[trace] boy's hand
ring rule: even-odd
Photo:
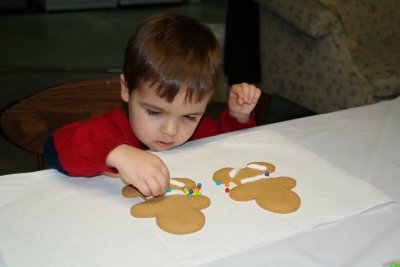
[[[116,168],[125,182],[134,186],[145,196],[156,196],[163,195],[166,191],[169,185],[170,178],[168,169],[164,163],[159,157],[148,152],[128,145],[123,144],[117,147],[108,154],[107,161],[107,166]]]
[[[236,84],[232,86],[231,85],[228,101],[229,114],[237,119],[241,122],[248,122],[250,114],[255,107],[261,94],[261,90],[252,84],[244,83]]]

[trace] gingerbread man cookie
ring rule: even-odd
[[[147,218],[156,217],[157,225],[162,229],[170,233],[182,235],[192,233],[201,230],[205,223],[205,217],[201,210],[207,208],[210,204],[210,199],[200,193],[201,184],[197,184],[190,179],[186,178],[171,178],[170,188],[164,196],[147,198],[142,202],[131,207],[131,215],[138,218]],[[123,188],[122,192],[123,196],[130,198],[139,197],[144,197],[137,189],[129,185]]]
[[[291,190],[296,186],[296,180],[290,177],[269,177],[270,173],[275,172],[275,166],[272,164],[264,162],[253,162],[248,164],[245,168],[240,169],[230,168],[223,168],[214,173],[213,180],[218,184],[225,184],[227,192],[231,198],[237,201],[246,201],[255,200],[260,207],[266,210],[277,213],[290,213],[296,211],[300,206],[301,201],[298,195]],[[238,186],[228,189],[231,182]]]

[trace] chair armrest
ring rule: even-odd
[[[285,20],[299,30],[312,37],[317,38],[327,34],[333,26],[340,22],[339,21],[335,14],[328,8],[324,5],[320,4],[318,0],[256,0],[260,8],[266,9]]]

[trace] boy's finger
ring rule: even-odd
[[[243,98],[243,89],[241,85],[236,85],[232,86],[232,87],[230,91],[230,95],[235,97],[242,98]]]
[[[246,84],[242,86],[243,90],[243,94],[244,94],[243,100],[244,100],[243,102],[247,104],[252,103],[254,95],[254,86],[250,84]]]
[[[169,185],[170,181],[170,177],[168,169],[166,167],[162,169],[160,178],[159,182],[163,191],[163,194],[166,191]]]
[[[255,96],[256,91],[256,87],[252,84],[250,86],[249,84],[248,97],[248,101],[249,99],[248,103],[252,103]]]
[[[253,103],[257,102],[261,94],[261,90],[259,88],[255,87],[254,92],[253,99]]]
[[[261,89],[257,88],[256,95],[254,101],[254,102],[258,102],[259,99],[261,95]]]
[[[151,191],[147,184],[141,181],[138,182],[134,185],[143,195],[147,197],[151,195],[152,192]]]
[[[156,176],[157,177],[148,178],[146,181],[151,191],[151,195],[156,196],[158,196],[164,193],[162,189],[162,187],[159,181],[160,179],[160,178]],[[158,174],[156,175],[160,175],[162,174]]]

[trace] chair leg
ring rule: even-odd
[[[36,153],[38,154],[36,154],[37,156],[37,166],[38,170],[41,170],[45,169],[45,164],[43,154]]]
[[[267,93],[262,92],[258,102],[255,108],[255,120],[257,125],[263,125],[267,123],[269,107],[270,102],[271,98],[271,95],[265,94]]]

